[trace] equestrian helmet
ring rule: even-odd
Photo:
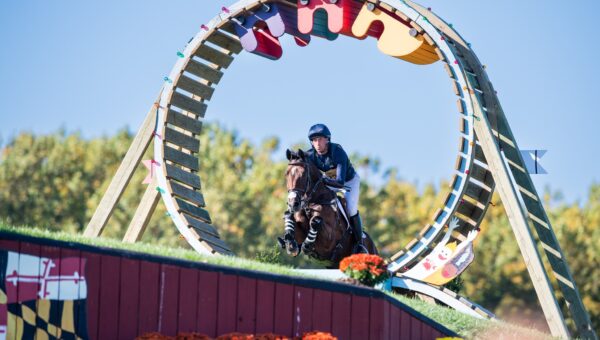
[[[331,138],[331,133],[327,126],[323,124],[316,124],[312,126],[311,126],[309,130],[308,135],[309,140],[311,140],[316,137],[321,136],[326,137],[329,141]]]

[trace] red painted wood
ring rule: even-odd
[[[363,340],[368,339],[369,335],[369,316],[370,312],[369,303],[369,297],[358,296],[352,295],[351,322],[351,339],[359,340]]]
[[[91,339],[98,339],[100,297],[100,278],[101,274],[100,255],[94,253],[82,252],[81,256],[85,261],[85,273],[87,288],[87,296],[86,303],[87,311],[86,316],[88,328],[88,334]]]
[[[422,329],[421,321],[415,318],[411,318],[411,322],[410,320],[411,325],[410,327],[411,331],[410,333],[411,339],[421,339],[421,327]]]
[[[87,260],[83,256],[81,251],[77,249],[62,248],[61,253],[61,261],[74,261],[73,263],[76,268],[77,274],[84,278],[86,282],[86,286],[88,286],[86,267],[87,267]],[[85,309],[86,303],[86,295],[83,295],[83,291],[80,290],[78,293],[79,299],[74,299],[73,308],[73,312],[74,324],[82,328],[87,328],[86,321],[87,323],[87,317],[84,316],[80,321],[79,316],[81,315],[85,315],[86,311]],[[64,273],[68,275],[72,275],[74,273]],[[66,267],[62,267],[63,269],[67,269]]]
[[[384,317],[387,315],[384,315],[384,300],[379,298],[370,298],[370,313],[369,320],[370,318],[369,327],[369,339],[384,339],[384,329],[387,323]]]
[[[118,339],[132,339],[138,336],[138,312],[140,296],[140,261],[131,259],[123,258],[120,265],[119,302]]]
[[[159,332],[164,335],[169,336],[175,336],[177,333],[177,326],[179,286],[179,267],[165,264],[161,266],[159,293],[160,294],[159,307]]]
[[[313,330],[312,322],[313,302],[313,289],[304,287],[295,286],[294,299],[295,297],[294,321],[293,319],[294,329],[294,336],[302,336],[305,332],[309,332]]]
[[[332,298],[332,292],[318,289],[315,289],[313,293],[313,308],[312,323],[313,329],[311,330],[326,332],[331,332],[332,330],[331,323],[332,325],[332,307],[333,303]]]
[[[55,262],[55,267],[49,270],[53,273],[56,274],[61,272],[61,265],[60,261],[61,255],[61,248],[50,246],[41,246],[40,251],[40,256],[45,257],[51,259]],[[61,320],[61,311],[57,309],[51,309],[49,317],[54,320]],[[53,336],[58,337],[58,328],[53,332],[49,330],[48,334]],[[57,287],[60,295],[60,280]]]
[[[288,336],[292,336],[293,331],[294,295],[294,288],[292,285],[280,283],[276,283],[275,290],[274,320],[275,324],[274,333]]]
[[[0,238],[0,249],[17,252],[19,252],[19,246],[20,248],[19,241],[5,240],[1,240]]]
[[[401,325],[401,314],[400,309],[395,306],[391,304],[390,305],[390,339],[400,339],[401,337],[401,331],[400,333]]]
[[[256,297],[258,302],[256,306],[256,332],[257,334],[273,332],[274,326],[275,283],[271,281],[267,281],[257,280],[257,293]]]
[[[264,302],[256,300],[256,279],[247,278],[240,276],[238,279],[238,287],[237,294],[238,298],[237,305],[237,331],[254,335],[256,322],[256,308],[257,304],[261,304]]]
[[[219,286],[218,277],[218,273],[212,272],[200,271],[198,279],[198,299],[197,322],[197,331],[212,337],[217,337],[217,319],[218,305],[217,307]]]
[[[383,315],[384,322],[383,335],[382,339],[390,339],[391,337],[391,317],[390,312],[391,308],[391,304],[388,300],[384,300]]]
[[[411,323],[412,316],[406,312],[402,310],[399,310],[400,314],[400,338],[403,339],[409,339],[411,335],[411,331],[412,321]]]
[[[186,268],[180,268],[179,289],[178,316],[178,332],[194,332],[196,329],[196,322],[198,298],[198,274],[200,271],[196,269]]]
[[[334,292],[332,295],[332,300],[333,304],[332,311],[332,334],[337,337],[341,340],[350,339],[351,330],[350,326],[351,322],[351,312],[352,300],[351,295],[347,294],[340,293]]]
[[[138,317],[138,335],[142,335],[149,332],[154,332],[158,331],[159,297],[160,269],[160,264],[147,261],[140,261],[140,277]]]
[[[32,298],[36,299],[38,295],[40,288],[40,283],[36,284],[28,284],[28,289],[18,288],[18,301],[23,301],[32,300]],[[24,242],[19,243],[19,248],[18,252],[20,256],[24,255],[28,255],[33,256],[39,258],[41,253],[41,247],[40,245]],[[27,270],[27,272],[33,275],[39,275],[41,268],[41,264],[38,260],[37,268],[24,268],[24,262],[23,264],[19,258],[19,269],[23,268]],[[21,288],[21,285],[17,286]]]
[[[431,326],[424,322],[421,322],[422,327],[421,328],[421,338],[429,340],[430,339],[434,339],[433,336],[433,329]]]
[[[238,277],[235,275],[219,273],[218,311],[217,326],[217,332],[219,335],[236,331],[237,300],[238,298],[237,291],[237,281]]]
[[[118,335],[119,306],[120,274],[120,262],[121,258],[113,256],[104,255],[101,257],[100,298],[99,322],[100,324],[98,335],[98,339],[116,339]]]

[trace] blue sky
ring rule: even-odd
[[[420,185],[451,177],[458,146],[458,117],[451,85],[441,65],[417,66],[380,54],[373,39],[361,41],[341,37],[333,42],[314,39],[308,47],[299,48],[286,38],[283,58],[276,63],[244,52],[229,68],[210,103],[207,118],[239,131],[242,136],[258,142],[268,136],[278,135],[285,146],[304,140],[308,127],[315,122],[324,122],[332,128],[334,141],[341,143],[347,151],[372,155],[381,159],[383,167],[397,167],[402,178]],[[216,15],[227,2],[208,0],[136,1],[103,1],[95,2],[63,0],[59,1],[0,1],[0,73],[2,77],[0,96],[0,137],[3,143],[23,130],[49,134],[62,126],[68,131],[79,131],[86,137],[109,135],[124,127],[136,130],[158,93],[164,76],[169,73],[177,58],[176,54],[203,24]],[[585,198],[589,184],[600,181],[600,142],[597,80],[600,76],[597,45],[600,32],[595,23],[600,1],[583,0],[570,7],[563,1],[438,1],[420,2],[454,25],[486,65],[519,146],[523,149],[549,149],[542,163],[550,174],[533,178],[540,193],[546,185],[564,193],[568,202]]]

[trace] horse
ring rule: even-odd
[[[324,178],[319,169],[311,162],[307,160],[307,155],[301,150],[294,152],[288,149],[286,155],[289,162],[286,173],[288,196],[287,202],[288,208],[284,215],[285,225],[284,238],[278,237],[281,247],[285,249],[289,255],[297,256],[302,252],[309,257],[322,263],[328,268],[337,268],[342,259],[352,254],[354,242],[351,228],[349,226],[349,219],[345,210],[345,200],[336,194],[342,187],[332,190],[330,182],[325,183]],[[369,254],[377,254],[377,248],[369,235],[363,231],[363,243]]]

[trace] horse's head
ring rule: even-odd
[[[301,150],[294,152],[288,149],[286,152],[286,156],[289,162],[286,172],[286,179],[288,194],[288,198],[287,202],[289,211],[294,213],[300,210],[302,197],[311,189],[311,174],[310,172],[311,164],[306,161],[306,154]]]

